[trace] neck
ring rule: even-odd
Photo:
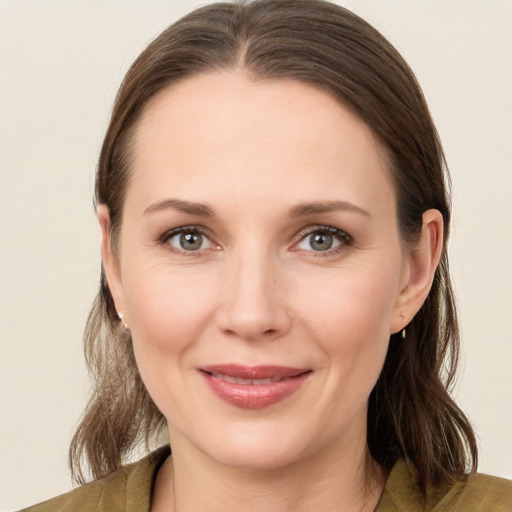
[[[243,510],[249,512],[299,512],[309,510],[327,510],[369,512],[375,509],[385,485],[386,475],[370,456],[364,438],[342,451],[330,445],[324,452],[308,456],[279,468],[265,469],[243,469],[227,466],[213,461],[203,453],[188,447],[183,454],[182,442],[173,442],[173,457],[167,461],[158,476],[163,506],[165,495],[165,508],[153,508],[154,511],[193,512],[199,511],[224,512]],[[174,511],[169,503],[174,503]]]

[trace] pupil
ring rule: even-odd
[[[183,249],[188,250],[195,250],[200,248],[202,244],[202,235],[195,233],[187,233],[180,236],[180,243]]]
[[[330,249],[332,245],[333,240],[331,235],[327,234],[317,234],[312,237],[311,246],[314,250],[320,251],[324,251]]]

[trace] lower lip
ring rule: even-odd
[[[241,384],[229,382],[205,372],[201,372],[212,390],[221,398],[231,404],[244,409],[261,409],[278,403],[298,390],[309,376],[311,372],[304,373],[294,377],[289,377],[276,382],[265,384]]]

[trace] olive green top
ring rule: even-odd
[[[465,482],[459,482],[445,492],[427,493],[426,497],[419,491],[410,468],[403,459],[395,464],[390,474],[383,494],[375,512],[512,512],[512,481],[496,477],[480,474],[469,477]],[[154,482],[158,470],[169,454],[169,447],[163,447],[137,462],[127,466],[104,478],[91,482],[68,493],[19,512],[148,512]]]

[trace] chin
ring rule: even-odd
[[[201,443],[202,451],[210,458],[226,466],[255,471],[260,470],[278,470],[296,463],[317,452],[321,452],[324,447],[331,444],[329,439],[323,437],[321,428],[317,433],[313,432],[303,423],[301,425],[296,422],[288,423],[284,418],[278,419],[268,419],[255,422],[247,421],[229,425],[220,426],[214,431],[219,434],[208,437],[208,443]]]
[[[255,471],[262,470],[276,470],[290,465],[300,459],[300,450],[288,444],[284,445],[276,439],[268,440],[267,438],[266,442],[259,442],[256,440],[250,443],[230,443],[229,446],[224,445],[217,453],[211,453],[210,457],[214,457],[220,463],[226,466],[240,468],[238,469]]]

